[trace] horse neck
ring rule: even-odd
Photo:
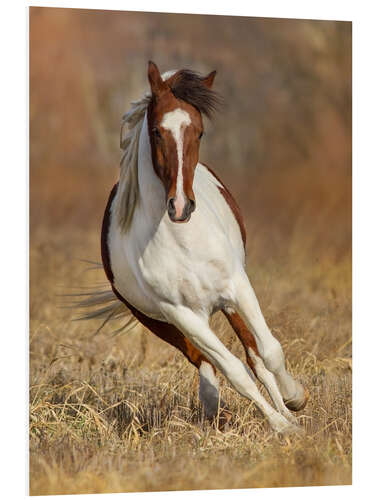
[[[138,164],[139,203],[139,208],[143,211],[143,216],[152,221],[160,221],[166,210],[165,191],[163,186],[159,178],[156,174],[153,166],[150,141],[148,129],[148,119],[146,114],[143,123],[139,141]]]

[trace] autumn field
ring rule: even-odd
[[[33,495],[351,484],[352,423],[351,418],[351,277],[351,23],[151,14],[32,8],[30,12],[30,491]],[[100,322],[72,321],[78,312],[65,308],[64,294],[105,282],[104,272],[81,260],[100,261],[100,225],[108,194],[118,175],[120,122],[132,99],[138,98],[146,87],[147,59],[154,59],[162,70],[185,67],[205,72],[218,69],[217,87],[225,103],[212,122],[207,124],[200,157],[219,174],[236,198],[244,215],[247,232],[247,269],[269,327],[283,345],[289,371],[309,389],[311,397],[305,409],[296,415],[305,435],[284,437],[275,434],[253,404],[238,395],[220,375],[221,395],[232,413],[232,421],[222,430],[204,420],[197,392],[199,376],[179,352],[138,326],[124,335],[112,335],[119,323],[108,325],[95,335]],[[245,361],[242,346],[219,312],[213,319],[213,329],[233,353]]]

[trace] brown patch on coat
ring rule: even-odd
[[[110,263],[110,259],[108,245],[108,236],[110,223],[111,209],[112,203],[115,196],[117,192],[118,186],[117,182],[113,187],[109,196],[105,210],[102,223],[101,238],[101,254],[103,266],[106,275],[111,284],[113,284],[114,278]]]
[[[254,336],[249,330],[241,317],[237,312],[229,313],[223,309],[222,311],[228,320],[233,329],[237,335],[243,346],[246,354],[247,363],[256,375],[254,364],[251,358],[248,353],[248,348],[253,350],[257,356],[260,356],[259,353]]]
[[[237,222],[240,229],[242,240],[245,249],[246,246],[246,230],[241,212],[239,207],[237,203],[227,187],[226,187],[222,181],[213,170],[204,163],[200,163],[205,166],[210,173],[218,180],[223,187],[217,186],[220,192],[226,201],[230,208]]]

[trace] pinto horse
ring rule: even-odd
[[[219,99],[212,89],[216,71],[205,77],[188,70],[173,71],[161,75],[157,66],[149,61],[148,76],[151,91],[134,104],[123,120],[130,130],[121,143],[124,154],[122,159],[119,182],[112,189],[104,215],[101,241],[103,266],[113,291],[94,297],[95,304],[113,301],[101,311],[117,317],[124,305],[134,318],[157,336],[180,350],[200,372],[199,394],[206,416],[213,419],[219,410],[219,396],[216,369],[220,370],[241,395],[253,401],[266,417],[275,431],[285,433],[299,431],[295,418],[290,411],[302,410],[308,400],[308,393],[286,370],[283,349],[268,327],[245,270],[245,246],[246,234],[243,220],[236,202],[221,180],[204,164],[199,162],[199,151],[203,130],[202,115],[210,116]],[[242,343],[250,369],[229,351],[210,328],[209,319],[216,311],[222,311]],[[276,409],[259,393],[252,371],[266,388]]]

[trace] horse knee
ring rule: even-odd
[[[265,346],[262,358],[266,368],[273,373],[277,373],[283,368],[285,361],[284,354],[280,342],[274,338]]]

